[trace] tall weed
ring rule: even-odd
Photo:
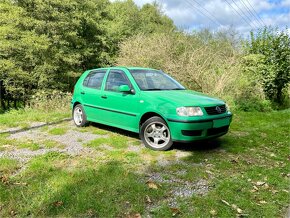
[[[69,111],[70,102],[72,97],[71,93],[64,92],[56,90],[41,90],[37,92],[32,96],[30,102],[29,100],[28,108],[30,108],[42,111],[50,112],[54,112]]]

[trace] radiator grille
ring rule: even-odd
[[[205,109],[208,115],[215,115],[222,114],[226,112],[226,106],[224,105],[218,105],[220,106],[206,107],[205,108]]]

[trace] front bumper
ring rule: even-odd
[[[220,115],[213,118],[209,117],[201,119],[191,120],[172,119],[168,118],[167,122],[171,132],[171,136],[173,141],[181,141],[188,142],[193,141],[213,138],[218,137],[227,133],[230,124],[232,120],[232,113],[228,112],[226,114]]]

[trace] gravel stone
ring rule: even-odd
[[[10,158],[15,159],[23,163],[27,162],[31,158],[38,155],[42,155],[53,151],[66,153],[70,155],[75,155],[92,153],[94,150],[88,147],[84,147],[83,144],[95,139],[102,137],[108,137],[106,136],[102,136],[90,133],[91,132],[81,132],[73,130],[68,130],[65,134],[61,135],[51,135],[38,129],[30,129],[28,130],[14,133],[9,136],[10,139],[29,139],[35,141],[48,140],[52,140],[60,143],[66,146],[62,149],[58,148],[42,148],[34,151],[27,149],[15,149],[11,151],[0,151],[0,157],[6,157]],[[71,127],[72,122],[68,122],[68,126]],[[33,123],[33,125],[39,125],[42,123]]]
[[[135,152],[137,153],[141,151],[143,147],[142,145],[129,145],[127,149],[130,151]]]

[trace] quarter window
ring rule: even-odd
[[[120,71],[111,71],[108,76],[106,84],[106,88],[105,89],[109,91],[113,91],[117,92],[119,88],[119,86],[124,85],[128,85],[130,88],[131,86],[128,79],[124,73]]]
[[[106,71],[96,71],[89,73],[89,74],[85,79],[83,83],[83,85],[90,88],[101,89],[103,79],[105,75]]]

